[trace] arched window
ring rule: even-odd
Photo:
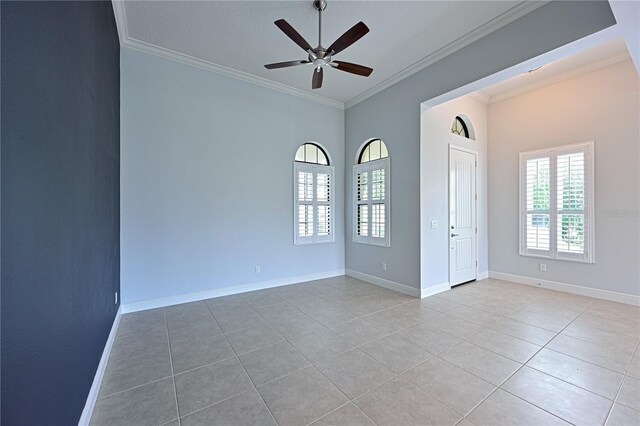
[[[377,160],[388,157],[388,151],[383,141],[379,139],[374,139],[367,143],[362,150],[359,157],[358,163],[362,164],[368,162]]]
[[[463,119],[459,116],[456,116],[453,122],[451,130],[452,132],[453,133],[466,138],[470,138],[469,130],[468,129],[467,125]]]
[[[363,144],[357,156],[357,163],[353,168],[353,183],[354,187],[353,202],[353,242],[390,247],[390,189],[389,156],[387,147],[381,139],[371,139]]]
[[[299,147],[295,154],[294,169],[294,245],[334,241],[333,222],[333,195],[334,167],[330,165],[330,160],[325,150],[316,143],[305,143]]]
[[[328,157],[324,151],[321,147],[313,143],[305,143],[299,147],[296,153],[295,157],[295,161],[298,162],[309,163],[323,165],[329,165]]]

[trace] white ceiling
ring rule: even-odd
[[[323,46],[328,46],[345,31],[362,19],[371,30],[365,37],[338,55],[336,59],[370,66],[375,70],[368,79],[331,69],[325,71],[323,88],[311,90],[312,65],[275,70],[265,70],[263,64],[306,58],[306,54],[272,23],[276,20],[284,18],[313,45],[317,44],[317,12],[309,1],[126,1],[121,15],[116,17],[124,21],[126,38],[135,42],[137,48],[160,48],[164,52],[174,52],[191,57],[190,61],[203,61],[256,77],[285,85],[296,90],[311,93],[343,103],[383,85],[404,70],[418,71],[420,62],[438,55],[448,54],[532,10],[532,5],[519,1],[330,1],[323,15]]]
[[[499,101],[536,88],[618,62],[631,59],[623,38],[618,38],[608,42],[547,64],[532,72],[521,74],[509,79],[482,89],[476,92],[487,101],[492,102]]]

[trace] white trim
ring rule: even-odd
[[[420,289],[416,288],[392,281],[350,269],[346,269],[346,275],[384,288],[395,291],[403,293],[413,297],[420,298]]]
[[[98,396],[103,377],[106,370],[109,357],[118,328],[122,311],[122,304],[118,310],[115,317],[99,363],[83,410],[78,425],[83,426],[89,425],[91,418]]]
[[[435,285],[424,288],[421,289],[421,293],[420,297],[423,298],[429,297],[442,292],[447,291],[451,289],[450,283],[449,282],[446,282]]]
[[[587,141],[522,152],[519,153],[519,256],[544,258],[581,263],[595,263],[595,211],[594,207],[595,193],[594,141]],[[557,248],[557,219],[561,212],[557,205],[557,179],[558,175],[557,164],[558,155],[573,152],[582,152],[584,156],[584,208],[583,212],[585,232],[584,239],[584,254],[560,252]],[[541,214],[548,214],[550,222],[549,241],[549,250],[526,248],[527,238],[527,215],[534,212],[527,210],[526,177],[526,161],[538,158],[549,158],[550,186],[550,207],[548,211],[540,211]]]
[[[475,247],[475,269],[476,281],[478,278],[478,273],[479,251],[480,251],[478,233],[478,187],[477,183],[478,177],[478,161],[479,157],[478,150],[474,148],[469,148],[452,143],[449,143],[448,158],[448,165],[447,178],[448,194],[447,204],[449,213],[448,220],[447,235],[451,227],[451,151],[455,150],[469,154],[474,155],[474,186],[474,194],[472,194],[472,201],[474,208],[473,226],[475,234],[474,233]],[[451,252],[448,248],[451,242],[451,238],[448,235],[447,240],[448,264],[448,268],[449,286],[451,281]]]
[[[529,277],[493,271],[489,271],[489,277],[515,283],[544,288],[579,295],[631,305],[640,306],[640,296],[581,286],[573,284],[556,282],[552,281]]]
[[[120,0],[112,0],[114,10],[114,14],[119,35],[121,46],[192,66],[274,90],[339,109],[344,111],[344,103],[308,92],[303,90],[272,81],[268,79],[220,65],[176,51],[135,39],[129,36],[126,20],[124,1]]]
[[[399,72],[389,78],[345,102],[344,108],[347,109],[359,103],[425,68],[480,39],[502,27],[520,18],[546,4],[548,1],[523,1],[510,9],[448,44],[428,55],[419,61]]]
[[[300,162],[294,161],[293,188],[293,196],[294,200],[293,207],[293,243],[297,246],[302,245],[326,243],[331,243],[335,242],[334,219],[336,216],[335,207],[335,167],[331,165],[324,165]],[[312,206],[313,223],[313,235],[309,236],[305,236],[299,235],[299,207],[302,205],[308,205]],[[311,201],[301,201],[299,198],[299,173],[311,173],[312,177],[312,184],[313,192]],[[329,234],[324,236],[318,235],[318,226],[319,224],[318,217],[319,206],[328,206],[329,210]],[[328,201],[319,201],[317,193],[317,178],[318,174],[329,175],[329,194]]]
[[[388,248],[391,247],[391,186],[390,156],[380,159],[353,165],[352,185],[352,242]],[[373,219],[373,204],[385,205],[385,237],[377,237],[371,236]],[[373,172],[379,170],[384,170],[385,180],[385,186],[384,203],[374,202],[372,193],[373,189]],[[368,236],[358,235],[358,209],[359,205],[368,205]],[[368,197],[365,204],[365,200],[358,201],[358,174],[367,172],[368,180]]]
[[[123,0],[112,0],[113,8],[121,46],[191,65],[210,71],[282,92],[305,99],[343,110],[356,104],[383,90],[455,52],[544,5],[548,1],[523,1],[508,10],[428,55],[419,61],[356,96],[345,103],[314,94],[241,71],[226,67],[198,58],[129,37]]]
[[[481,272],[477,273],[477,277],[476,279],[477,281],[482,280],[489,278],[489,272],[487,271],[483,271],[485,272]]]
[[[308,275],[296,276],[232,286],[196,292],[146,300],[127,303],[122,305],[122,313],[128,313],[163,307],[179,304],[203,300],[211,298],[242,293],[252,291],[271,288],[317,280],[345,275],[345,269],[337,269]]]
[[[485,103],[491,104],[544,87],[566,80],[609,66],[621,62],[631,59],[627,53],[624,53],[597,61],[588,63],[558,74],[554,74],[540,80],[520,86],[494,96],[490,96],[480,90],[472,94],[474,98],[478,100],[482,99],[486,99]]]

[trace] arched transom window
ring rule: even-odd
[[[453,122],[451,130],[452,132],[453,133],[466,138],[470,138],[469,131],[467,126],[463,119],[459,116],[456,116]]]
[[[379,139],[374,139],[369,142],[361,151],[358,162],[360,164],[385,158],[389,157],[387,148],[383,141]]]
[[[353,242],[390,247],[390,241],[390,180],[389,157],[387,147],[381,139],[373,139],[364,144],[357,158],[357,163],[353,169],[353,182],[354,186],[353,205]]]
[[[299,147],[296,153],[295,157],[295,161],[299,162],[315,164],[324,165],[329,165],[328,157],[322,148],[315,144],[311,143],[305,143]]]
[[[330,165],[329,157],[323,148],[314,143],[305,143],[298,148],[295,155],[294,172],[294,244],[298,245],[311,243],[330,242],[334,241],[333,220],[334,167]]]

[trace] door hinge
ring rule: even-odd
[[[476,235],[478,233],[478,229],[476,226],[475,231]]]
[[[476,267],[478,266],[478,262],[477,259],[475,263]]]
[[[477,194],[475,194],[475,195],[475,199],[477,202],[478,198]]]
[[[477,168],[478,164],[477,159],[475,162],[475,165]]]

